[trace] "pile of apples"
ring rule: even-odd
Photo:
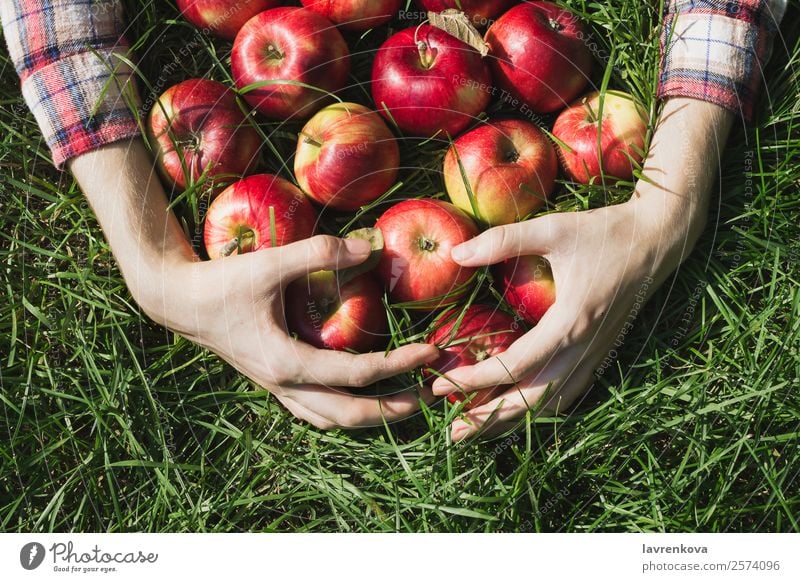
[[[610,92],[585,94],[593,61],[579,17],[551,3],[504,0],[418,0],[419,8],[444,15],[456,28],[441,25],[442,19],[428,12],[429,21],[402,28],[397,19],[402,0],[302,0],[302,6],[283,6],[279,0],[177,0],[183,16],[199,28],[233,42],[230,59],[233,87],[208,79],[189,79],[165,91],[151,112],[147,126],[161,172],[178,190],[205,180],[210,203],[204,222],[205,253],[212,260],[287,244],[313,236],[330,216],[354,218],[363,207],[386,205],[375,223],[363,224],[369,212],[357,216],[365,228],[352,233],[373,242],[374,256],[360,269],[315,273],[288,286],[285,302],[287,328],[301,340],[321,348],[362,352],[385,348],[389,342],[388,309],[399,307],[428,317],[427,339],[442,351],[428,376],[499,354],[540,319],[557,298],[549,263],[540,257],[522,257],[495,266],[491,273],[508,306],[473,303],[478,272],[453,262],[450,250],[487,228],[523,220],[545,207],[555,188],[560,165],[566,178],[584,184],[614,179],[630,180],[643,158],[648,116],[629,94]],[[407,192],[402,200],[393,190],[402,169],[400,139],[441,143],[443,185],[450,202]],[[256,126],[258,117],[289,124],[298,133],[293,177],[257,173],[263,140]],[[373,98],[362,103],[344,102],[336,95],[352,82],[347,35],[355,39],[369,30],[387,38],[374,54],[368,88]],[[484,113],[497,102],[517,114],[488,119]],[[466,406],[487,402],[499,387],[476,395]],[[542,120],[559,113],[550,131],[539,126]],[[482,36],[473,26],[487,26]]]

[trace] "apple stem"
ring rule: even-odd
[[[195,134],[191,134],[186,137],[182,139],[175,140],[175,144],[182,149],[188,151],[195,151],[199,149],[200,141],[199,137]]]
[[[267,51],[266,58],[273,60],[279,60],[284,58],[284,54],[278,49],[272,45],[269,45]]]
[[[304,143],[312,145],[316,147],[321,148],[322,147],[322,143],[315,139],[311,136],[301,131],[300,134],[303,138]]]
[[[422,251],[431,252],[435,251],[438,246],[436,242],[426,238],[421,238],[419,241],[419,246]]]
[[[597,123],[599,120],[598,114],[594,110],[588,100],[584,99],[584,104],[589,114],[589,119],[590,123]]]
[[[417,47],[419,52],[420,58],[421,63],[424,68],[429,69],[432,67],[434,60],[434,56],[432,55],[428,45],[425,41],[417,41]]]
[[[223,257],[228,257],[232,255],[236,251],[239,249],[240,241],[238,237],[235,237],[230,241],[221,249],[220,254]]]

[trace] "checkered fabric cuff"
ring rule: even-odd
[[[759,91],[764,83],[763,68],[770,56],[773,38],[785,10],[786,0],[671,0],[666,7],[662,37],[662,61],[659,97],[690,97],[713,103],[742,116],[748,121],[752,120]]]
[[[56,166],[61,169],[69,159],[115,141],[140,136],[140,131],[133,113],[139,103],[131,68],[127,63],[128,45],[122,35],[123,20],[120,0],[3,0],[0,7],[5,38],[11,58],[21,79],[23,96],[39,124]]]
[[[33,113],[50,148],[55,166],[61,169],[69,159],[115,141],[132,138],[141,134],[130,108],[137,106],[138,101],[131,78],[132,74],[130,67],[109,50],[95,53],[79,53],[59,60],[33,73],[22,83],[22,92],[27,104]]]

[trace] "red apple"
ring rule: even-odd
[[[556,301],[556,290],[551,269],[548,263],[544,258],[537,256],[523,256],[500,263],[496,268],[496,273],[502,287],[504,298],[519,316],[531,324],[536,324]]]
[[[321,349],[344,350],[367,352],[385,342],[388,325],[382,300],[383,290],[372,274],[363,274],[340,286],[335,271],[320,271],[293,282],[288,286],[286,294],[286,314],[288,328],[303,341]]]
[[[327,19],[306,8],[284,7],[261,12],[246,23],[236,37],[231,58],[233,78],[240,89],[261,83],[268,83],[245,92],[245,99],[259,111],[268,117],[283,121],[293,118],[307,118],[330,101],[328,95],[341,89],[346,83],[350,67],[349,49],[339,31]]]
[[[389,22],[399,11],[402,0],[301,0],[302,4],[306,7],[317,12],[345,30],[354,31],[364,31]]]
[[[476,50],[442,30],[428,25],[404,29],[388,39],[376,53],[372,71],[372,93],[377,109],[407,134],[428,137],[442,132],[454,136],[470,125],[489,103],[492,94],[491,79],[488,66]]]
[[[225,256],[261,250],[274,246],[281,246],[311,237],[314,233],[317,217],[312,205],[301,191],[283,178],[267,174],[258,174],[232,184],[218,196],[210,206],[205,219],[204,236],[206,249],[211,260]]]
[[[496,308],[485,305],[472,305],[464,313],[460,320],[461,308],[453,308],[443,313],[436,321],[442,324],[427,339],[427,343],[437,346],[440,350],[440,357],[430,366],[440,375],[456,368],[473,365],[504,352],[517,340],[524,335],[524,330],[514,318]],[[469,410],[488,402],[507,389],[507,385],[482,390],[475,394],[465,408]],[[448,399],[452,404],[466,400],[466,394],[455,392],[448,395]]]
[[[451,201],[462,210],[492,226],[511,223],[522,219],[543,206],[554,187],[558,169],[558,160],[554,149],[549,139],[537,126],[529,122],[512,119],[492,122],[474,129],[458,138],[446,154],[444,164],[444,176],[446,189]]]
[[[547,113],[562,109],[582,92],[589,80],[593,58],[585,43],[586,35],[583,27],[576,15],[551,3],[538,1],[522,3],[512,8],[497,20],[487,31],[486,40],[491,47],[490,60],[493,76],[497,85],[506,92],[504,98],[523,112],[529,111]]]
[[[635,168],[641,167],[649,118],[644,108],[629,94],[618,92],[606,92],[601,101],[601,93],[593,93],[582,98],[560,114],[554,125],[553,134],[559,141],[560,156],[567,175],[576,182],[587,184],[600,179],[603,175],[621,180],[631,180]]]
[[[379,115],[362,105],[352,103],[333,104],[320,111],[309,121],[300,133],[294,164],[295,175],[301,188],[318,203],[341,210],[355,210],[384,194],[394,183],[397,176],[400,159],[399,148],[394,136]]]
[[[469,217],[453,205],[442,201],[427,199],[405,200],[388,209],[378,220],[376,226],[381,230],[384,240],[384,247],[377,270],[381,278],[388,287],[392,298],[398,302],[416,302],[420,308],[434,308],[439,304],[451,303],[465,293],[469,282],[477,269],[462,267],[451,259],[451,249],[477,235],[479,230]]]
[[[177,0],[177,4],[183,16],[195,26],[210,33],[228,40],[233,40],[238,32],[247,21],[258,13],[277,6],[281,3],[280,0],[238,0],[234,2],[227,0]]]
[[[171,87],[161,95],[149,114],[148,131],[160,169],[177,187],[184,188],[205,173],[210,177],[233,176],[237,178],[246,173],[257,159],[261,141],[258,132],[248,124],[231,91],[219,82],[202,79],[191,79]]]
[[[462,11],[470,17],[475,25],[480,26],[487,26],[491,21],[510,7],[516,0],[417,0],[417,4],[421,5],[425,10],[435,12],[441,12],[448,9],[457,9]]]

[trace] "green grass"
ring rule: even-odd
[[[526,429],[497,441],[451,446],[446,428],[452,413],[436,405],[404,423],[381,429],[323,433],[295,421],[274,399],[206,352],[146,321],[130,297],[95,220],[70,177],[52,170],[36,126],[19,97],[16,77],[5,53],[0,53],[0,312],[0,531],[799,531],[800,509],[800,267],[800,132],[797,125],[800,53],[798,8],[792,6],[767,74],[768,82],[756,124],[734,130],[708,226],[694,254],[644,308],[617,361],[571,414],[559,419],[532,419]],[[610,86],[631,91],[651,105],[656,84],[658,9],[637,0],[591,2],[564,2],[590,20],[599,57],[611,55]],[[189,75],[227,80],[229,45],[199,36],[162,3],[128,2],[143,74],[162,89]],[[432,195],[442,188],[438,169],[445,144],[409,142],[403,145],[403,184],[393,196]],[[563,187],[554,207],[568,211],[618,201],[630,195],[630,184],[611,190]],[[289,175],[295,128],[265,124],[267,169]],[[385,33],[375,31],[350,41],[356,78],[367,79],[370,52]],[[366,101],[369,87],[357,83],[346,97]],[[196,40],[189,59],[175,58],[181,47]],[[596,67],[596,83],[603,82],[603,62]],[[369,211],[356,222],[369,223]]]

